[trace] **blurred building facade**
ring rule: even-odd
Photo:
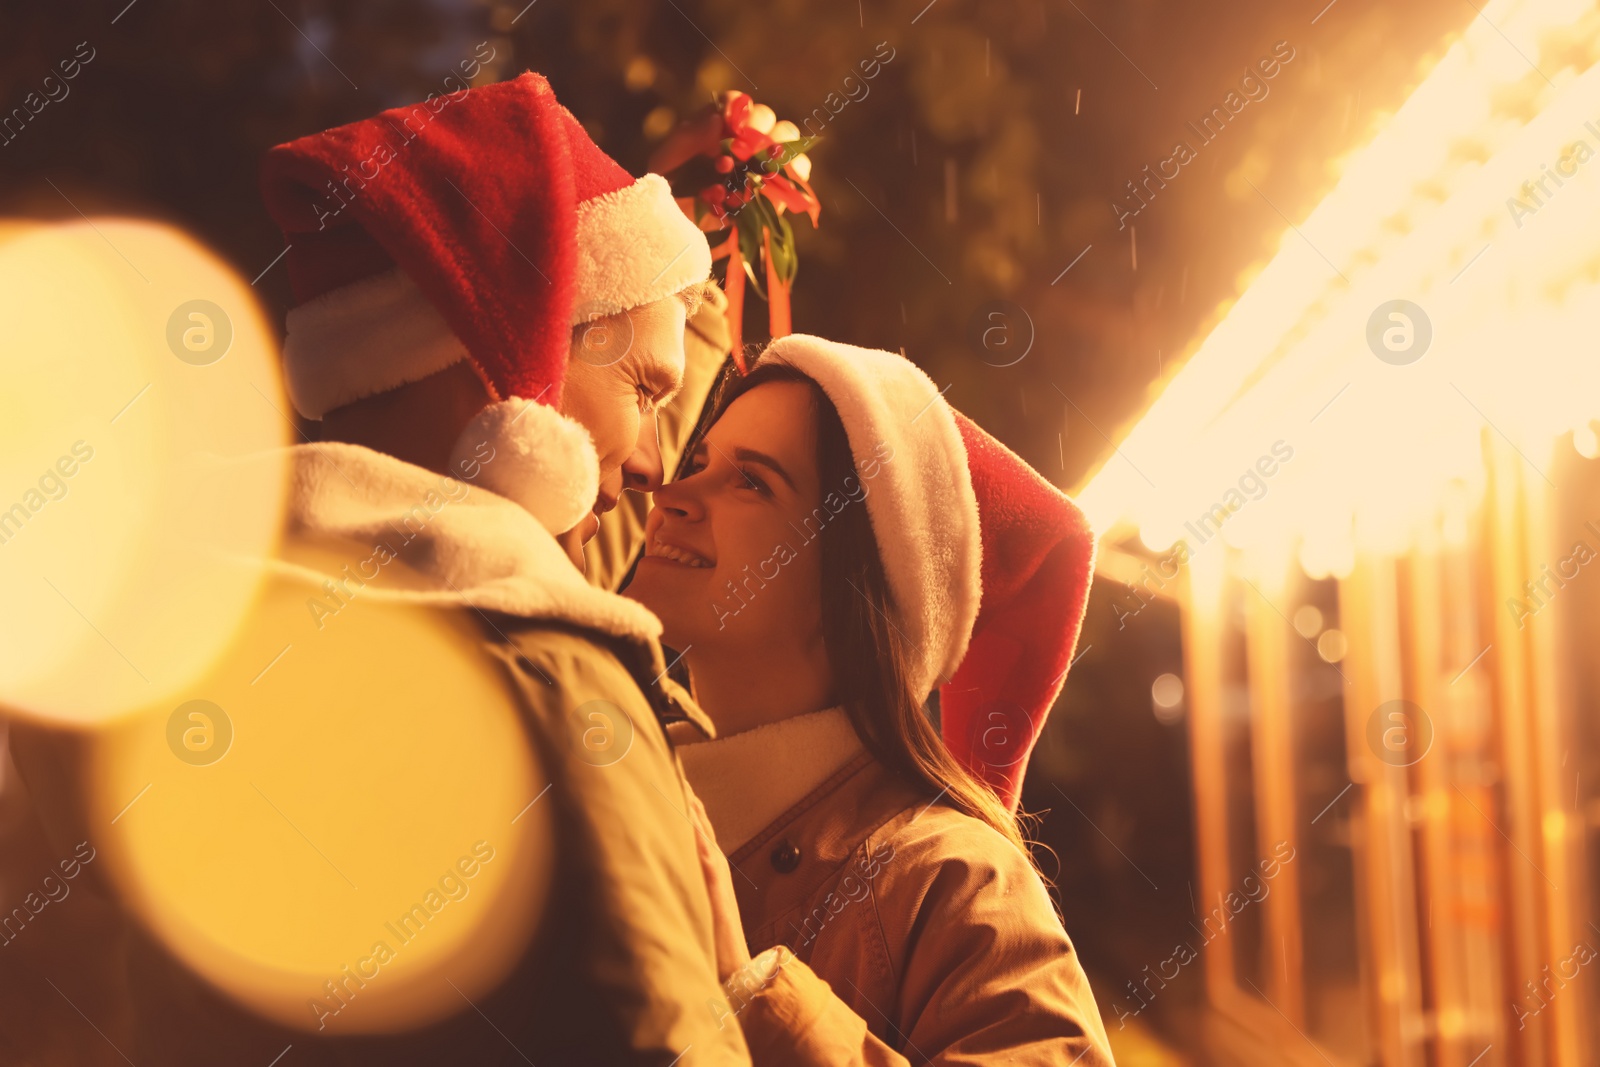
[[[1277,253],[1086,484],[1081,499],[1109,536],[1102,569],[1127,620],[1160,601],[1179,612],[1195,830],[1193,949],[1210,1009],[1272,1044],[1272,1062],[1401,1065],[1596,1064],[1600,947],[1600,680],[1592,653],[1600,627],[1600,447],[1600,371],[1588,337],[1600,300],[1600,231],[1600,188],[1580,173],[1600,144],[1600,16],[1592,4],[1506,0],[1488,5],[1375,138],[1341,166],[1339,183],[1306,219],[1290,219]]]

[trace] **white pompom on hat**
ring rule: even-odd
[[[771,343],[754,365],[786,364],[815,381],[835,407],[846,430],[900,626],[908,636],[914,658],[911,685],[921,699],[939,688],[941,735],[952,754],[1015,810],[1029,754],[1064,683],[1081,628],[1093,567],[1095,538],[1081,509],[1010,450],[948,404],[928,376],[901,355],[856,347],[805,335],[792,335]]]
[[[705,235],[678,208],[663,177],[651,174],[636,180],[596,146],[542,77],[530,72],[510,81],[440,96],[275,147],[262,162],[264,201],[288,242],[286,265],[299,306],[289,313],[284,365],[291,397],[302,416],[315,420],[340,406],[414,382],[460,362],[470,363],[494,402],[461,434],[458,453],[488,443],[495,459],[478,461],[479,483],[530,508],[554,534],[570,529],[593,507],[599,479],[593,444],[584,427],[558,413],[573,326],[668,297],[707,278],[711,259]],[[573,459],[596,468],[588,473],[563,469]],[[528,402],[549,410],[529,414]]]

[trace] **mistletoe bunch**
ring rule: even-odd
[[[680,125],[652,155],[651,170],[671,176],[675,190],[692,190],[675,198],[687,215],[706,233],[732,232],[714,251],[714,257],[730,259],[724,284],[729,296],[736,359],[740,351],[740,320],[743,284],[747,280],[768,305],[772,337],[789,333],[789,290],[798,270],[795,235],[787,214],[805,214],[816,228],[822,206],[809,182],[812,165],[807,153],[819,138],[803,136],[793,122],[778,120],[771,108],[736,90],[722,93],[705,111]]]

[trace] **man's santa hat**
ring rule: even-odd
[[[901,627],[910,641],[914,692],[924,698],[938,686],[942,737],[954,756],[1015,810],[1026,763],[1073,660],[1092,575],[1095,539],[1082,510],[1011,451],[949,405],[928,377],[903,356],[792,334],[769,345],[756,364],[785,363],[816,382],[839,412],[858,470],[877,468],[877,476],[863,480],[865,499]]]
[[[286,262],[297,305],[288,315],[284,360],[288,391],[300,415],[313,420],[340,406],[414,382],[464,360],[478,373],[494,402],[464,432],[457,450],[469,455],[487,440],[496,458],[482,466],[481,484],[524,505],[554,534],[570,529],[593,507],[599,486],[595,446],[582,426],[558,413],[573,326],[666,297],[706,279],[711,268],[707,240],[678,208],[663,177],[634,178],[597,147],[540,75],[529,72],[514,80],[440,96],[278,146],[267,153],[262,170],[263,199],[289,244]]]

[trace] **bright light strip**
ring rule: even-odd
[[[1354,531],[1364,544],[1398,550],[1453,486],[1481,485],[1481,436],[1490,425],[1528,455],[1528,477],[1541,478],[1553,438],[1600,414],[1600,361],[1584,358],[1599,297],[1600,245],[1579,235],[1600,233],[1600,157],[1588,160],[1518,225],[1506,203],[1581,137],[1600,154],[1600,14],[1591,2],[1532,0],[1489,4],[1374,141],[1345,164],[1339,184],[1301,226],[1285,233],[1279,252],[1078,497],[1099,530],[1132,523],[1152,548],[1195,539],[1193,522],[1219,503],[1246,502],[1228,519],[1224,540],[1242,546],[1298,536],[1303,554],[1332,568],[1349,556]],[[1367,320],[1377,306],[1399,297],[1423,306],[1435,331],[1430,349],[1418,363],[1395,367],[1377,360],[1366,344]],[[1281,439],[1296,452],[1269,477],[1250,478],[1251,468]]]

